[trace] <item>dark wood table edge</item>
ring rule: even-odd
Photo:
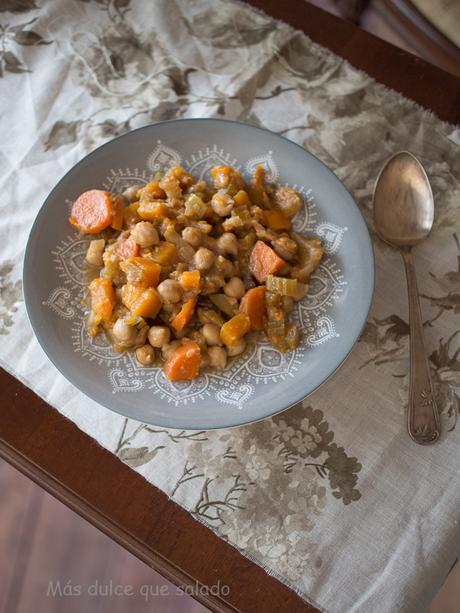
[[[83,498],[65,486],[46,471],[4,442],[0,440],[0,458],[6,461],[12,466],[30,479],[51,495],[94,526],[175,585],[179,587],[188,586],[193,588],[198,583],[199,587],[204,587],[204,583],[198,582],[162,556],[114,522],[106,515],[90,504]],[[212,610],[221,613],[235,612],[239,610],[216,598],[204,596],[197,594],[192,594],[194,598]],[[150,486],[164,495],[159,489],[152,485]]]
[[[310,4],[305,0],[243,0],[248,4],[304,33],[314,41],[329,49],[380,83],[408,98],[427,110],[433,112],[441,119],[456,125],[460,125],[460,79],[420,58],[383,40],[351,23]]]
[[[194,519],[189,513],[168,499],[165,494],[150,484],[85,434],[6,371],[2,371],[0,378],[0,456],[150,566],[177,585],[210,585],[218,576],[225,582],[228,575],[235,586],[240,579],[243,583],[239,595],[225,599],[194,594],[195,598],[214,611],[265,610],[309,611],[314,609],[292,591]],[[249,0],[251,4],[303,31],[315,41],[330,49],[383,84],[398,91],[451,123],[460,123],[460,80],[453,76],[363,31],[308,4],[303,0]],[[92,502],[80,492],[85,491],[84,480],[72,485],[66,474],[60,478],[52,473],[52,464],[45,470],[44,456],[53,461],[52,450],[41,449],[39,444],[48,443],[53,436],[59,437],[63,430],[85,441],[85,449],[90,450],[89,467],[100,462],[110,471],[128,472],[133,495],[138,487],[145,493],[145,498],[166,509],[164,523],[172,525],[180,542],[186,541],[188,530],[204,535],[203,550],[208,547],[203,560],[190,549],[190,560],[180,560],[163,544],[159,548],[156,538],[145,538],[124,527],[114,519],[114,514],[101,511],[103,503],[96,493],[92,491]],[[259,600],[261,608],[256,605],[252,596]],[[210,568],[220,560],[221,566]],[[180,529],[174,522],[177,518]]]
[[[215,612],[246,611],[281,611],[285,605],[291,613],[317,611],[292,590],[242,554],[156,487],[85,433],[4,369],[0,369],[0,457],[177,586],[186,587],[191,596]],[[228,598],[206,593],[207,587],[219,584],[230,587]],[[129,507],[133,510],[128,517],[124,510]],[[245,589],[249,584],[253,590]]]

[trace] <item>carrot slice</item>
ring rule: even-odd
[[[96,234],[107,228],[111,224],[114,212],[114,208],[112,202],[109,192],[97,189],[93,189],[85,192],[79,196],[72,206],[70,219],[70,223],[76,227],[82,234]]]
[[[194,270],[190,271],[185,271],[180,275],[179,282],[183,289],[187,291],[194,290],[199,292],[200,286],[200,282],[201,276],[199,270]]]
[[[191,320],[193,316],[198,297],[195,296],[186,301],[177,315],[173,319],[171,322],[171,326],[177,331],[181,331],[182,329],[186,327]]]
[[[113,215],[111,223],[111,227],[116,230],[121,230],[123,226],[124,212],[125,207],[124,200],[121,196],[112,195],[111,199],[113,208]]]
[[[140,249],[139,245],[135,241],[131,236],[124,240],[119,242],[117,249],[117,254],[121,260],[125,260],[139,255]]]
[[[266,290],[265,286],[261,285],[254,288],[249,289],[243,297],[240,304],[240,311],[248,316],[251,324],[251,327],[256,330],[263,330],[264,328],[266,317],[266,313],[265,294]]]
[[[199,345],[195,341],[190,341],[177,348],[167,359],[163,367],[166,376],[170,381],[185,380],[191,380],[198,377],[201,358],[201,353]]]
[[[249,261],[249,268],[252,274],[260,283],[264,283],[265,279],[268,274],[275,274],[281,270],[286,264],[284,260],[277,255],[275,251],[264,242],[259,240],[252,249]]]
[[[269,228],[275,231],[284,230],[289,230],[291,227],[291,222],[289,218],[279,211],[273,210],[265,210],[264,213],[265,222]]]
[[[91,299],[91,309],[98,320],[99,321],[108,322],[112,316],[113,310],[116,303],[115,292],[112,282],[108,279],[98,277],[92,280],[89,286],[89,290]]]

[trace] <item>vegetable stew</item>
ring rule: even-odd
[[[94,336],[104,331],[116,351],[134,351],[140,364],[150,366],[162,361],[165,374],[171,380],[192,380],[207,368],[221,370],[226,367],[227,359],[243,353],[249,339],[264,333],[274,347],[283,352],[295,349],[300,341],[300,330],[288,320],[295,303],[308,293],[310,276],[320,264],[324,248],[319,238],[299,236],[292,229],[292,219],[302,206],[301,196],[290,187],[267,184],[263,167],[257,167],[249,183],[231,166],[212,167],[210,183],[197,179],[179,166],[174,166],[145,185],[131,186],[121,195],[97,189],[86,191],[74,202],[69,220],[81,233],[95,235],[89,245],[86,256],[92,279],[88,286],[88,333]]]

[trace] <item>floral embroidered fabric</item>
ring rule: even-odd
[[[460,322],[460,132],[391,91],[294,30],[239,2],[203,0],[147,3],[136,0],[22,0],[19,4],[6,0],[0,8],[0,101],[8,112],[1,115],[0,188],[0,363],[86,432],[242,552],[314,604],[327,611],[419,611],[427,606],[457,556],[459,533],[457,518],[460,496],[458,485]],[[269,420],[236,429],[205,432],[171,431],[129,421],[95,404],[66,382],[44,356],[28,324],[21,292],[21,263],[30,226],[46,195],[63,174],[94,147],[123,132],[161,119],[200,116],[226,117],[266,127],[306,147],[333,169],[354,195],[372,232],[372,191],[375,177],[389,154],[407,148],[421,159],[432,182],[436,206],[434,233],[415,251],[427,343],[443,430],[442,442],[432,447],[418,447],[409,440],[405,430],[408,363],[408,327],[405,279],[400,254],[374,238],[377,273],[374,304],[360,342],[335,376],[299,406]]]

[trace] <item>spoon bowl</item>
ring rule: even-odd
[[[391,157],[384,166],[377,179],[374,192],[374,219],[376,231],[385,241],[401,247],[413,246],[428,236],[433,224],[434,214],[434,200],[429,180],[423,167],[415,156],[405,150]]]

